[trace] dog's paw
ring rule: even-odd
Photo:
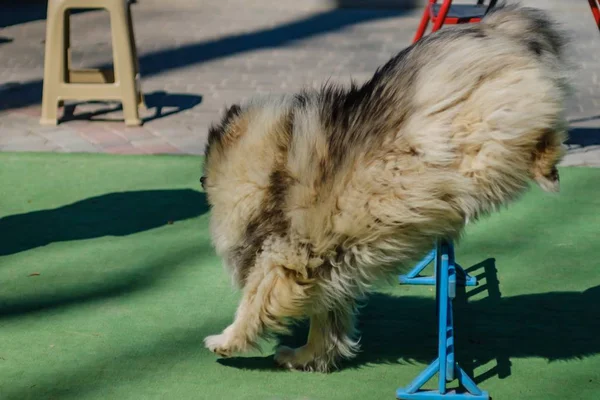
[[[315,356],[311,350],[305,346],[295,349],[285,346],[279,346],[276,351],[274,359],[277,364],[285,368],[311,372],[315,371],[314,358]]]
[[[276,350],[274,357],[274,360],[278,365],[289,368],[293,368],[292,363],[294,359],[294,354],[295,350],[289,347],[285,346],[279,346]]]
[[[204,343],[206,348],[215,353],[223,357],[229,357],[233,354],[233,350],[229,344],[229,336],[223,333],[222,334],[209,336],[204,339]]]

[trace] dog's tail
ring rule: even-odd
[[[505,2],[491,9],[482,21],[482,24],[488,28],[502,33],[511,38],[524,44],[533,52],[538,55],[542,55],[543,53],[550,54],[562,60],[563,51],[568,41],[566,34],[560,30],[558,24],[550,18],[546,12],[538,9],[520,6],[516,4],[507,5]]]

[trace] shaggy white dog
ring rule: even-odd
[[[548,191],[559,190],[557,168],[567,130],[563,114],[567,90],[562,35],[544,13],[534,9],[513,6],[496,8],[480,24],[449,27],[428,36],[394,57],[363,85],[346,88],[331,86],[290,96],[252,101],[229,109],[220,124],[211,128],[202,181],[212,208],[211,231],[216,249],[244,293],[233,323],[220,334],[205,338],[207,348],[223,356],[248,350],[262,336],[285,331],[292,320],[310,316],[310,331],[307,344],[297,349],[279,347],[275,357],[278,363],[293,368],[328,371],[341,359],[352,357],[358,349],[353,325],[357,301],[378,278],[396,275],[399,267],[408,266],[429,251],[436,238],[458,239],[467,220],[471,222],[525,193],[531,179]]]

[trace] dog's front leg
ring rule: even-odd
[[[286,319],[301,316],[307,296],[306,291],[307,287],[298,281],[294,272],[281,266],[270,266],[265,269],[257,267],[249,275],[245,285],[242,299],[237,310],[234,322],[230,325],[219,335],[208,336],[204,341],[207,348],[220,355],[227,357],[236,352],[244,352],[256,346],[257,341],[265,332],[280,333],[286,332]]]

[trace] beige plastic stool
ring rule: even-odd
[[[121,100],[126,125],[133,126],[142,124],[138,112],[138,106],[145,106],[139,83],[139,67],[130,9],[128,0],[48,0],[42,108],[40,123],[46,125],[57,125],[57,106],[65,100]],[[83,8],[105,8],[110,14],[114,70],[87,69],[83,70],[71,70],[69,13],[71,9],[80,9]]]

